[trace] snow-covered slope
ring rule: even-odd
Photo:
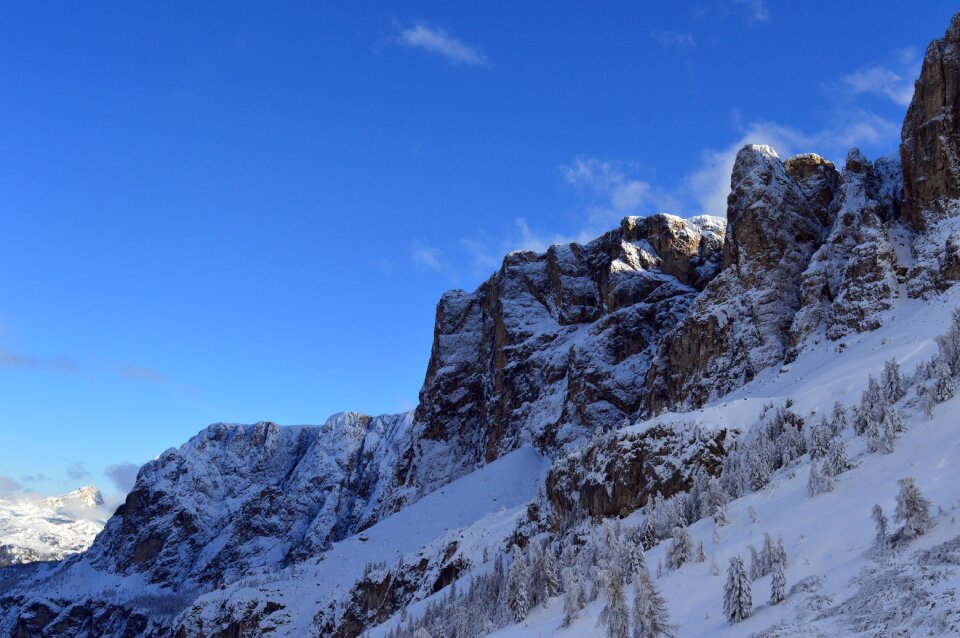
[[[105,509],[103,499],[97,488],[86,486],[60,496],[43,499],[28,493],[21,493],[0,497],[0,566],[38,561],[60,560],[69,555],[86,550],[103,527],[110,512]]]

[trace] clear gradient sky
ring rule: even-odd
[[[131,467],[181,443],[212,421],[318,423],[335,411],[394,412],[414,407],[430,351],[435,302],[450,287],[473,288],[497,266],[504,251],[597,235],[628,213],[722,214],[733,151],[746,141],[770,143],[783,155],[814,150],[841,163],[848,147],[858,145],[871,157],[893,152],[925,45],[946,30],[955,2],[794,2],[707,0],[688,3],[526,2],[326,2],[2,3],[0,9],[0,489],[52,493],[91,483],[111,492],[128,486]]]

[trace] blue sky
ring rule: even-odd
[[[599,235],[628,213],[722,214],[733,151],[746,141],[770,143],[784,156],[813,150],[839,162],[854,144],[872,157],[896,151],[902,118],[926,43],[944,33],[954,6],[951,2],[789,3],[721,0],[687,3],[447,2],[267,3],[4,3],[0,8],[0,424],[0,490],[56,492],[90,482],[112,492],[129,484],[131,468],[182,442],[212,421],[318,423],[339,409],[392,413],[414,407],[429,355],[435,302],[445,288],[474,288],[497,266],[504,251]]]

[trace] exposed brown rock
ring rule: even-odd
[[[904,192],[903,215],[915,230],[921,231],[933,220],[944,215],[957,213],[948,210],[948,200],[960,198],[960,13],[953,18],[943,39],[933,41],[927,48],[920,76],[915,85],[914,95],[906,115],[902,130],[900,151],[903,168],[903,184]]]

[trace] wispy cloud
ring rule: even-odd
[[[107,467],[104,471],[105,474],[113,483],[119,492],[128,493],[134,486],[139,468],[135,463],[124,462],[122,463],[114,464]]]
[[[754,22],[760,23],[769,22],[771,18],[770,12],[765,0],[733,0],[736,4],[741,6],[746,12],[749,19]]]
[[[677,198],[637,176],[639,169],[635,163],[587,157],[577,157],[571,164],[561,167],[561,173],[567,183],[577,189],[586,199],[584,207],[586,224],[580,235],[602,232],[617,224],[623,217],[633,215],[647,215],[657,212],[668,212],[676,210],[679,205]]]
[[[426,245],[419,242],[414,242],[411,251],[411,256],[414,262],[418,267],[435,272],[444,273],[449,271],[448,267],[443,255],[443,251],[436,247]]]
[[[419,21],[411,27],[401,29],[395,41],[402,46],[422,50],[442,57],[452,64],[476,67],[484,67],[489,66],[489,61],[485,54],[477,47],[469,44],[442,29],[431,27]]]
[[[81,367],[73,360],[65,357],[47,358],[28,355],[7,350],[0,350],[0,366],[9,367],[34,368],[54,372],[75,373],[80,371]]]
[[[693,34],[686,31],[679,31],[665,30],[667,31],[651,32],[651,38],[665,48],[684,52],[693,50],[696,46],[697,42]]]
[[[861,68],[841,78],[840,86],[854,95],[863,94],[872,94],[888,98],[899,106],[908,106],[913,96],[915,79],[919,76],[921,62],[918,52],[913,49],[902,49],[895,52],[889,65],[879,64]]]

